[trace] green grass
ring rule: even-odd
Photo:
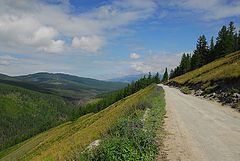
[[[118,119],[126,116],[130,114],[136,110],[136,106],[138,103],[138,101],[146,95],[150,94],[157,86],[152,85],[136,93],[113,104],[107,108],[95,114],[88,114],[79,118],[78,120],[68,122],[55,128],[53,128],[34,137],[1,152],[0,153],[1,160],[63,160],[70,159],[74,157],[82,151],[88,145],[93,141],[97,139],[101,138],[102,135],[106,134],[111,127],[116,123]]]
[[[180,91],[185,94],[191,94],[193,92],[186,86],[184,86],[180,88]]]
[[[240,51],[238,51],[231,54],[226,55],[226,56],[216,60],[202,67],[195,70],[182,75],[171,80],[170,79],[170,83],[174,82],[180,85],[191,84],[203,84],[203,85],[211,82],[215,82],[224,80],[229,79],[239,79],[240,77]]]
[[[91,161],[103,160],[107,161],[118,160],[131,161],[140,160],[144,161],[155,160],[157,155],[159,151],[158,146],[162,141],[163,133],[163,127],[165,111],[165,105],[163,89],[159,87],[154,89],[150,94],[145,96],[140,100],[136,106],[136,109],[133,113],[118,120],[118,122],[111,127],[107,134],[102,137],[101,140],[100,145],[91,150],[88,150],[83,153],[80,153],[80,156],[75,158],[75,160],[93,160]],[[158,143],[155,141],[158,140]]]

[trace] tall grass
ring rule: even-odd
[[[103,160],[108,161],[116,160],[123,161],[128,161],[143,160],[147,161],[151,160],[155,160],[157,155],[159,151],[158,147],[159,143],[156,142],[156,138],[161,142],[161,138],[157,138],[157,132],[163,132],[163,121],[165,112],[164,108],[165,104],[163,96],[163,89],[155,89],[153,92],[139,100],[135,110],[131,114],[121,118],[110,128],[105,136],[103,136],[100,145],[90,150],[86,150],[84,153],[80,153],[80,156],[75,160],[86,160],[99,161]]]

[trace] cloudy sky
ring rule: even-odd
[[[196,40],[200,34],[205,34],[209,40],[212,35],[215,36],[222,25],[227,25],[230,21],[234,21],[236,26],[240,25],[240,0],[135,0],[20,0],[0,0],[0,73],[12,75],[17,75],[33,73],[42,71],[53,72],[61,72],[75,75],[100,79],[107,79],[132,74],[144,73],[149,71],[156,72],[163,72],[165,67],[172,68],[178,64],[180,56],[183,52],[190,52],[195,48]]]

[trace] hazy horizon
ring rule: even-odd
[[[95,0],[91,1],[85,0],[34,0],[8,1],[0,0],[0,73],[11,75],[19,75],[30,74],[39,72],[60,73],[65,73],[82,77],[86,77],[104,80],[129,75],[151,72],[164,72],[165,67],[172,68],[179,64],[181,55],[185,52],[189,53],[194,50],[198,36],[204,34],[209,42],[212,35],[215,39],[219,30],[222,25],[228,25],[229,21],[234,21],[236,27],[240,25],[240,1],[220,0],[205,0],[201,1],[189,0],[172,0],[168,1],[158,0],[125,0],[121,1],[113,0]]]

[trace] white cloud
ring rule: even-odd
[[[196,12],[201,14],[203,19],[206,20],[216,20],[231,17],[236,16],[240,16],[240,1],[216,0],[171,0],[167,2],[168,5],[189,10],[196,13]],[[165,4],[167,3],[162,3]]]
[[[140,57],[140,55],[136,53],[131,53],[130,56],[131,59],[139,59]]]
[[[101,38],[97,36],[83,36],[79,38],[78,37],[74,37],[72,41],[72,47],[74,48],[78,48],[84,51],[89,52],[96,52],[103,46],[104,42],[105,41]]]
[[[35,50],[41,48],[46,48],[46,49],[50,47],[50,52],[54,45],[55,47],[57,42],[58,45],[61,40],[58,40],[54,41],[53,39],[57,37],[58,33],[54,28],[42,25],[32,17],[23,16],[9,15],[5,14],[0,16],[0,38],[1,46],[5,46],[11,48],[13,48],[17,51],[22,53],[21,49],[22,47],[29,48],[33,52],[37,51]],[[43,51],[48,52],[48,49]]]
[[[166,66],[169,69],[171,69],[177,66],[179,63],[182,53],[173,54],[169,53],[160,53],[158,54],[151,54],[146,56],[143,61],[133,62],[130,63],[130,65],[131,69],[138,73],[157,72],[163,73]]]
[[[153,70],[151,66],[143,62],[134,62],[129,66],[137,72],[144,73],[145,73],[149,72]]]
[[[54,59],[55,57],[55,55],[49,55],[46,59],[44,55],[39,55],[38,59],[34,58],[15,58],[9,55],[5,55],[7,56],[0,56],[0,65],[1,65],[0,69],[0,73],[4,73],[10,75],[20,75],[32,73],[41,72],[61,72],[68,73],[73,70],[72,69],[71,64],[69,64],[58,62],[53,62],[48,60],[50,59]],[[2,66],[1,63],[4,63]],[[6,61],[7,63],[3,62]]]
[[[124,30],[124,27],[130,24],[152,16],[156,8],[156,3],[152,0],[147,1],[143,0],[132,0],[114,1],[108,4],[102,5],[94,9],[78,14],[71,14],[71,7],[68,1],[64,1],[63,5],[48,5],[42,1],[34,0],[31,1],[27,0],[16,1],[12,0],[0,1],[0,50],[3,51],[19,53],[26,53],[45,52],[56,53],[74,50],[78,49],[79,51],[90,52],[96,52],[102,48],[107,43],[108,37],[116,35],[116,30]],[[74,40],[72,44],[67,41],[70,39]]]
[[[42,51],[48,53],[60,53],[64,51],[65,45],[64,47],[65,43],[65,42],[61,40],[58,40],[54,41],[56,40],[51,40],[51,41],[48,46],[42,47],[39,48],[39,51]]]
[[[9,55],[2,55],[4,56],[0,56],[0,65],[9,65],[14,62],[18,60],[18,59]]]

